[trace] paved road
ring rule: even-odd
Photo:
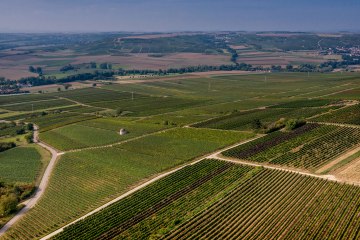
[[[0,229],[0,236],[4,234],[8,229],[22,217],[23,217],[28,210],[35,206],[35,204],[36,204],[43,194],[48,184],[50,176],[55,166],[56,161],[58,157],[59,156],[63,154],[56,151],[55,149],[50,146],[40,142],[38,138],[38,126],[34,125],[34,143],[35,143],[46,149],[50,152],[52,156],[50,161],[43,175],[40,183],[32,197],[23,203],[25,205],[24,208],[20,211],[8,222]]]

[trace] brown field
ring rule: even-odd
[[[19,79],[25,77],[33,76],[37,76],[37,74],[32,73],[28,71],[28,67],[27,65],[13,66],[8,67],[3,65],[0,62],[0,77],[5,77],[6,79],[10,79],[14,80],[15,79]]]
[[[184,36],[189,36],[201,34],[203,33],[198,33],[194,32],[190,33],[184,33],[178,32],[180,33],[175,33],[157,34],[145,34],[133,36],[123,37],[118,39],[118,41],[122,39],[148,39],[165,38],[169,37]]]
[[[277,37],[288,37],[301,35],[298,33],[259,33],[261,34],[257,34],[255,35],[262,36]]]
[[[88,56],[80,56],[75,58],[74,64],[78,64],[91,61],[100,62],[110,62],[115,65],[118,65],[126,69],[150,69],[157,70],[161,68],[163,69],[184,67],[196,65],[213,65],[230,64],[230,57],[226,55],[208,55],[197,53],[174,53],[176,54],[171,54],[160,57],[149,57],[148,54],[136,54],[128,56],[114,56],[110,55]]]
[[[239,52],[238,62],[244,63],[251,64],[255,66],[265,66],[265,67],[273,65],[277,65],[286,66],[287,64],[298,65],[299,63],[303,63],[318,64],[330,60],[339,60],[340,56],[336,55],[320,55],[315,51],[304,51],[280,53],[278,52],[263,52],[251,50],[244,50]]]
[[[355,184],[360,185],[360,157],[354,160],[350,163],[332,173],[337,179],[345,181],[351,183]]]

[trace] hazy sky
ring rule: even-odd
[[[187,30],[191,31],[202,30],[237,30],[262,31],[277,30],[306,31],[337,31],[341,30],[360,31],[360,0],[0,0],[0,32],[14,32],[25,31],[29,32],[62,31],[80,31],[84,32],[95,31],[182,31]]]

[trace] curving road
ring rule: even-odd
[[[55,166],[56,161],[58,157],[59,156],[63,154],[62,152],[57,152],[54,148],[39,141],[38,134],[38,126],[34,125],[34,135],[33,139],[34,143],[35,143],[46,149],[50,152],[52,156],[50,161],[43,175],[40,183],[35,192],[30,199],[27,200],[22,203],[25,205],[9,222],[7,222],[0,230],[0,236],[1,236],[14,224],[22,217],[24,216],[26,212],[30,209],[36,204],[43,194],[48,184],[50,176]]]

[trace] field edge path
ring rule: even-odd
[[[27,200],[21,203],[25,205],[18,213],[0,229],[0,237],[21,218],[33,207],[34,207],[44,193],[47,187],[52,172],[55,166],[56,161],[59,156],[63,154],[63,152],[59,152],[54,148],[50,146],[39,141],[38,134],[39,136],[39,127],[36,125],[34,125],[33,138],[33,142],[38,145],[47,150],[51,153],[51,159],[47,166],[45,171],[41,178],[41,181],[34,194]]]

